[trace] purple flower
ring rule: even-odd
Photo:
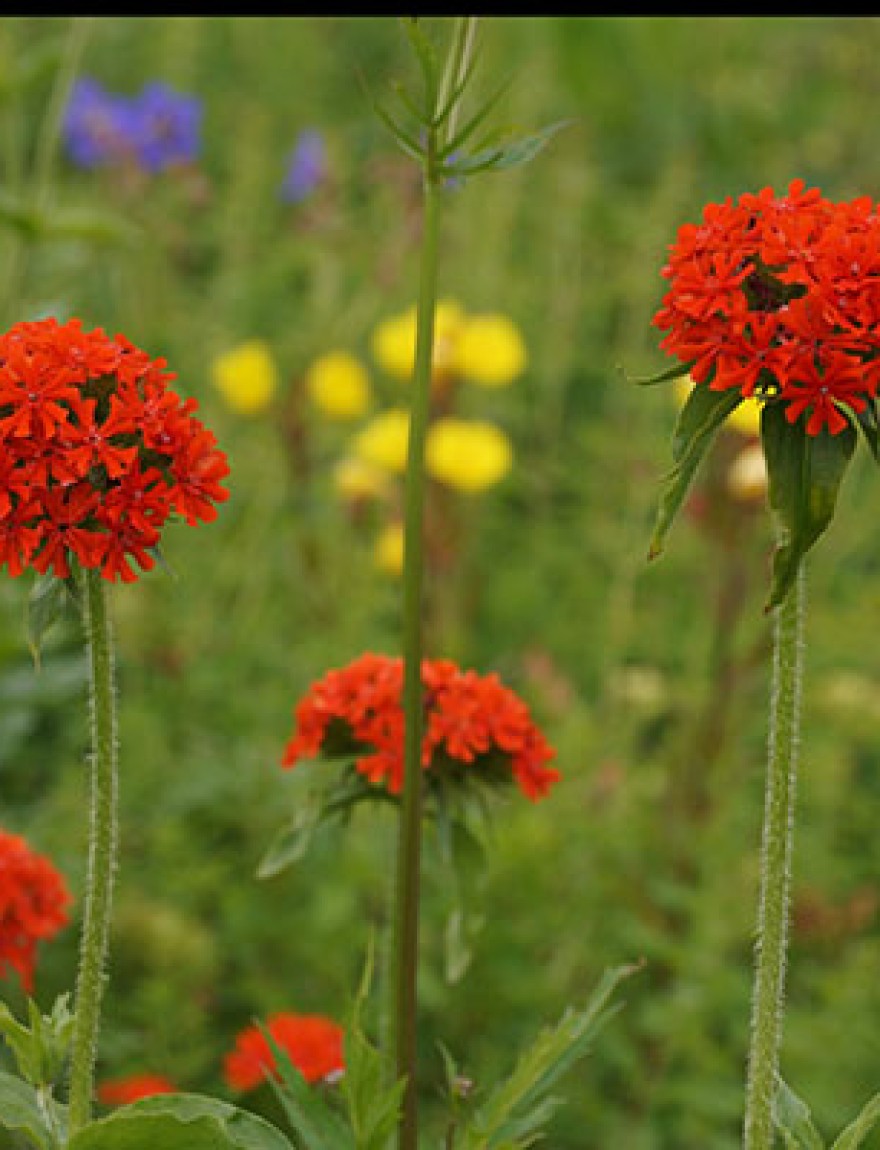
[[[109,94],[95,79],[81,78],[75,82],[66,110],[62,130],[67,149],[74,162],[83,168],[92,168],[114,161],[118,162],[135,151],[135,126],[129,101]]]
[[[200,101],[195,97],[178,93],[164,83],[154,82],[146,84],[132,106],[139,164],[147,172],[158,172],[174,164],[191,162],[199,152],[202,109]]]
[[[289,160],[286,175],[281,188],[281,197],[285,202],[298,203],[306,199],[322,181],[326,174],[326,156],[323,135],[315,129],[305,129],[299,133]]]

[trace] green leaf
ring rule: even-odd
[[[553,123],[540,131],[507,144],[489,148],[444,165],[444,173],[453,176],[465,176],[481,171],[497,171],[519,166],[532,160],[560,130],[573,122],[570,118]]]
[[[880,1093],[870,1099],[857,1117],[839,1136],[833,1144],[831,1150],[855,1150],[862,1145],[864,1139],[876,1126],[880,1118]]]
[[[42,232],[43,222],[41,215],[31,202],[0,190],[0,223],[17,232],[22,239],[29,241],[35,241]]]
[[[793,424],[788,422],[781,404],[766,404],[761,415],[761,436],[767,467],[769,500],[782,528],[783,538],[774,555],[770,594],[765,609],[769,611],[780,603],[793,583],[801,560],[827,528],[833,516],[840,485],[857,443],[857,432],[851,423],[839,435],[832,435],[824,428],[815,436],[807,435],[803,417]]]
[[[579,1011],[568,1010],[556,1026],[543,1030],[532,1045],[520,1057],[511,1073],[493,1092],[466,1125],[461,1142],[461,1150],[500,1150],[504,1147],[522,1147],[535,1138],[557,1103],[548,1093],[563,1073],[588,1052],[596,1035],[605,1023],[621,1007],[608,1005],[617,985],[641,967],[629,965],[606,971],[586,1007]]]
[[[0,1003],[0,1032],[13,1053],[21,1076],[36,1088],[51,1086],[60,1078],[72,1037],[74,1018],[69,1009],[69,994],[64,993],[55,1000],[50,1014],[44,1016],[35,1002],[28,997],[27,1006],[31,1026],[27,1027],[16,1020],[5,1004]]]
[[[107,1118],[92,1123],[80,1130],[70,1139],[67,1150],[159,1150],[239,1150],[292,1150],[291,1143],[282,1133],[263,1119],[217,1099],[193,1094],[167,1094],[146,1098],[119,1109]]]
[[[98,211],[85,208],[67,208],[55,210],[42,220],[41,238],[51,240],[80,240],[93,245],[102,246],[118,244],[133,244],[138,234],[131,224],[121,218],[103,210]]]
[[[657,513],[649,550],[649,559],[653,559],[662,552],[667,534],[677,514],[696,473],[699,464],[723,422],[742,401],[741,393],[734,388],[715,392],[707,385],[699,385],[692,389],[679,414],[673,434],[672,451],[674,465],[663,479]]]
[[[0,1071],[0,1128],[9,1131],[19,1131],[35,1146],[42,1150],[53,1150],[57,1143],[49,1127],[36,1090],[20,1078]]]
[[[809,1108],[781,1078],[777,1078],[776,1088],[772,1105],[772,1115],[774,1124],[783,1136],[787,1150],[824,1150],[824,1143],[812,1120]]]
[[[275,1057],[278,1080],[270,1076],[268,1081],[304,1150],[321,1150],[331,1147],[341,1150],[360,1150],[352,1138],[351,1133],[316,1086],[309,1083],[292,1061],[287,1051],[280,1047],[268,1030],[261,1028]]]
[[[417,18],[411,17],[402,17],[401,21],[405,32],[415,53],[422,71],[425,94],[425,105],[428,117],[436,104],[438,84],[438,63],[436,50],[428,37],[424,35]]]
[[[696,362],[696,359],[685,363],[680,362],[665,370],[653,376],[641,377],[635,377],[627,376],[627,381],[638,386],[651,386],[680,378],[688,374]]]
[[[43,637],[63,613],[68,593],[66,582],[50,573],[39,577],[33,585],[26,602],[26,634],[28,646],[32,656],[35,668],[38,672],[41,666],[40,655]]]

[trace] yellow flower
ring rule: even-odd
[[[376,416],[367,423],[355,438],[353,447],[356,455],[368,463],[389,471],[401,473],[405,471],[409,429],[409,413],[403,409],[392,408]]]
[[[724,426],[731,428],[748,437],[760,435],[760,424],[761,404],[755,398],[746,398],[725,420]],[[675,382],[675,396],[679,406],[683,406],[695,384],[690,377],[680,377]]]
[[[489,387],[502,387],[509,384],[524,371],[527,363],[527,353],[524,341],[517,327],[509,318],[501,314],[485,314],[468,317],[458,336],[455,351],[455,368],[458,374],[477,384]]]
[[[268,345],[262,340],[254,339],[246,341],[215,359],[212,365],[212,380],[230,408],[237,413],[245,415],[259,414],[268,407],[278,387],[278,372]]]
[[[506,435],[493,424],[450,416],[438,419],[429,429],[426,444],[426,470],[436,479],[462,491],[473,492],[482,490],[497,482],[507,474],[512,464],[512,448]]]
[[[380,323],[374,331],[371,343],[372,353],[377,364],[392,377],[409,382],[413,372],[415,356],[417,313],[415,305],[405,311]],[[432,367],[434,375],[443,375],[454,369],[457,339],[465,319],[463,309],[456,301],[447,299],[437,302],[434,317],[434,342]]]
[[[357,499],[380,497],[388,490],[388,475],[386,471],[357,456],[347,456],[340,460],[334,468],[333,478],[336,489],[344,498],[356,500]]]
[[[763,449],[758,442],[746,446],[737,454],[729,468],[727,475],[727,486],[732,496],[739,502],[754,502],[763,500],[768,491],[768,479]]]
[[[370,382],[368,373],[361,363],[352,355],[344,351],[333,351],[319,357],[308,368],[305,375],[305,386],[312,400],[321,411],[332,418],[347,419],[362,415],[368,408],[370,401]]]
[[[374,549],[374,561],[379,569],[389,574],[397,575],[402,572],[404,555],[404,536],[403,525],[398,522],[387,524],[377,538]]]

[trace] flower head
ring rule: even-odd
[[[332,351],[321,356],[311,363],[305,375],[305,386],[315,406],[329,417],[344,420],[362,415],[368,408],[370,401],[370,382],[368,373],[359,360],[346,351]]]
[[[509,440],[501,429],[490,423],[445,416],[434,421],[429,428],[426,443],[426,469],[432,477],[456,489],[467,492],[478,492],[498,482],[508,473],[512,464],[512,450]]]
[[[288,160],[288,164],[281,188],[281,198],[287,203],[300,203],[309,197],[325,178],[327,169],[326,150],[323,135],[315,129],[305,129],[299,133]]]
[[[167,385],[175,378],[162,359],[152,359],[121,335],[111,338],[100,328],[85,332],[77,318],[60,325],[53,317],[17,324],[0,338],[0,560],[15,577],[29,567],[62,578],[70,577],[72,557],[85,568],[99,568],[105,579],[132,582],[138,577],[130,562],[150,570],[165,521],[178,515],[192,525],[216,519],[216,505],[229,497],[220,483],[230,469],[211,432],[195,417],[196,399],[182,399]]]
[[[343,1031],[338,1024],[320,1015],[281,1012],[268,1017],[265,1026],[275,1043],[284,1051],[306,1080],[311,1083],[335,1077],[344,1072]],[[243,1030],[236,1036],[234,1048],[224,1058],[224,1075],[229,1088],[241,1092],[251,1090],[267,1078],[277,1073],[275,1055],[262,1029],[256,1025]]]
[[[405,381],[411,380],[415,362],[417,311],[414,305],[401,313],[381,322],[374,331],[372,339],[372,351],[377,364],[392,377]],[[453,371],[456,363],[457,341],[466,315],[458,301],[447,299],[438,301],[434,316],[434,336],[432,370],[433,377],[442,377]]]
[[[405,472],[409,431],[409,413],[403,408],[391,408],[371,419],[360,431],[354,440],[353,451],[360,458],[373,465],[395,473]]]
[[[527,352],[521,333],[510,318],[501,314],[481,314],[467,317],[457,337],[455,348],[455,366],[458,374],[474,383],[493,388],[506,386],[520,376],[527,366]]]
[[[816,437],[825,427],[832,436],[840,433],[876,396],[880,370],[880,213],[868,197],[835,204],[795,179],[781,196],[769,189],[706,206],[701,224],[683,224],[662,273],[670,284],[653,324],[666,332],[660,346],[689,366],[693,380],[716,391],[735,389],[744,397],[782,404],[790,424],[804,416],[806,434]]]
[[[404,555],[404,535],[403,524],[398,521],[392,521],[384,526],[376,538],[373,555],[375,564],[378,569],[390,575],[400,575],[403,569]]]
[[[344,456],[334,467],[333,478],[335,488],[344,499],[355,501],[382,497],[388,492],[389,476],[387,471],[357,456]]]
[[[266,411],[279,387],[278,370],[268,345],[260,339],[251,339],[240,344],[217,357],[212,363],[212,378],[214,384],[232,410],[241,415],[254,415]]]
[[[129,102],[106,91],[98,81],[88,77],[82,77],[75,82],[66,108],[62,128],[66,148],[72,160],[80,167],[91,168],[133,157],[137,153],[133,143],[136,133],[135,118]]]
[[[0,830],[0,977],[4,977],[8,968],[16,971],[26,992],[30,994],[33,990],[37,947],[39,942],[56,934],[68,921],[67,911],[71,898],[64,879],[47,858],[33,852],[23,838]]]
[[[147,1097],[163,1094],[176,1093],[179,1088],[169,1079],[158,1074],[145,1073],[99,1082],[97,1089],[97,1094],[100,1101],[106,1106],[123,1106]]]
[[[200,100],[194,96],[178,92],[162,82],[151,82],[146,84],[132,103],[132,111],[138,161],[143,170],[152,173],[180,164],[190,163],[199,153],[202,107]]]
[[[453,781],[515,782],[524,795],[534,801],[544,797],[561,775],[548,765],[556,753],[533,722],[527,705],[493,673],[482,676],[473,671],[462,671],[449,660],[422,660],[425,715],[425,732],[422,747],[422,763],[429,776],[440,774]],[[403,659],[368,652],[344,668],[332,670],[310,687],[295,709],[296,731],[285,747],[281,765],[292,768],[300,759],[351,751],[355,769],[372,783],[383,783],[393,795],[402,789],[404,760]]]

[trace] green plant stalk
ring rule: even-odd
[[[105,969],[108,948],[117,844],[117,743],[113,645],[105,584],[98,570],[85,570],[82,574],[84,620],[89,656],[91,741],[88,866],[72,1042],[69,1102],[69,1131],[71,1135],[90,1121],[102,997],[106,982]]]
[[[403,592],[403,633],[404,777],[398,846],[393,955],[394,1016],[394,1043],[396,1078],[406,1078],[398,1140],[399,1150],[413,1150],[417,1147],[416,1046],[418,944],[421,850],[422,787],[421,751],[423,728],[421,673],[424,551],[423,528],[425,485],[424,455],[429,412],[439,236],[439,190],[431,176],[431,154],[435,135],[431,132],[424,185],[424,214],[417,319],[416,347],[405,481]]]
[[[744,1150],[772,1150],[774,1140],[772,1110],[782,1032],[789,910],[803,651],[803,620],[805,604],[805,572],[802,560],[794,583],[774,614],[774,648],[759,908],[744,1130]]]

